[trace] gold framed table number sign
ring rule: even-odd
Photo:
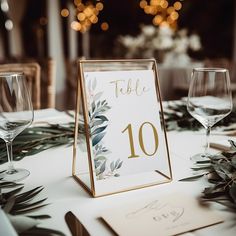
[[[116,193],[169,182],[172,180],[171,166],[165,129],[156,63],[155,59],[139,59],[135,60],[78,60],[79,71],[77,91],[77,97],[75,121],[75,136],[73,148],[73,158],[72,173],[73,177],[95,197]]]

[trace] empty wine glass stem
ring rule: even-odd
[[[206,132],[206,142],[205,151],[204,151],[206,155],[209,154],[209,144],[210,142],[209,141],[211,129],[211,127],[207,127]]]
[[[7,141],[6,144],[7,149],[8,163],[8,171],[6,171],[10,174],[15,172],[15,169],[13,165],[13,160],[12,145],[12,141]]]

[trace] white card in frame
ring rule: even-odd
[[[157,72],[157,66],[154,59],[141,59],[137,60],[79,60],[79,77],[77,93],[77,101],[75,127],[75,136],[73,158],[73,169],[72,174],[94,197],[106,195],[169,182],[172,180],[172,174],[166,134],[165,129]]]

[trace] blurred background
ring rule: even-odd
[[[236,74],[235,70],[236,60],[236,0],[226,0],[203,1],[195,0],[126,0],[41,0],[0,0],[1,7],[0,12],[0,64],[37,62],[41,70],[41,108],[47,107],[47,103],[43,103],[44,93],[43,85],[48,85],[47,89],[53,97],[50,107],[55,107],[59,109],[70,109],[74,107],[77,69],[76,64],[76,59],[81,58],[91,59],[140,58],[156,58],[159,68],[159,76],[162,94],[164,100],[176,99],[185,96],[191,71],[194,66],[210,66],[227,67],[230,71],[231,81],[236,83]]]

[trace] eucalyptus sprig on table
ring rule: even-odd
[[[167,103],[164,107],[164,115],[166,127],[168,131],[175,130],[182,131],[187,130],[191,130],[195,131],[200,129],[204,127],[194,118],[187,112],[186,102],[183,100],[180,101],[173,101],[167,102]],[[217,123],[218,126],[223,126],[227,127],[228,126],[236,123],[236,108],[234,108],[230,114],[226,117]]]
[[[49,204],[44,203],[47,198],[41,199],[36,201],[32,200],[44,189],[40,186],[25,192],[22,192],[24,185],[20,183],[10,182],[0,180],[0,206],[4,211],[7,215],[13,226],[17,232],[20,236],[35,235],[52,235],[65,236],[62,232],[55,230],[46,228],[38,227],[39,221],[37,220],[47,219],[51,217],[48,215],[28,215],[32,212]],[[10,187],[10,190],[2,192],[2,190]]]
[[[194,171],[200,171],[200,173],[180,180],[181,181],[192,181],[198,179],[202,177],[207,177],[209,183],[211,183],[211,186],[204,189],[203,194],[201,199],[207,201],[214,201],[222,204],[230,208],[231,210],[236,211],[236,143],[229,139],[231,146],[231,150],[228,152],[223,152],[210,156],[207,160],[201,161],[197,161],[192,169]]]
[[[30,127],[26,129],[20,134],[16,138],[13,143],[13,157],[15,161],[20,160],[26,156],[28,156],[36,154],[47,149],[63,145],[70,145],[73,143],[74,135],[74,122],[71,122],[67,124],[49,124],[46,126],[42,126]],[[4,141],[0,140],[0,150],[2,150],[0,153],[0,164],[1,164],[7,161],[7,155]]]

